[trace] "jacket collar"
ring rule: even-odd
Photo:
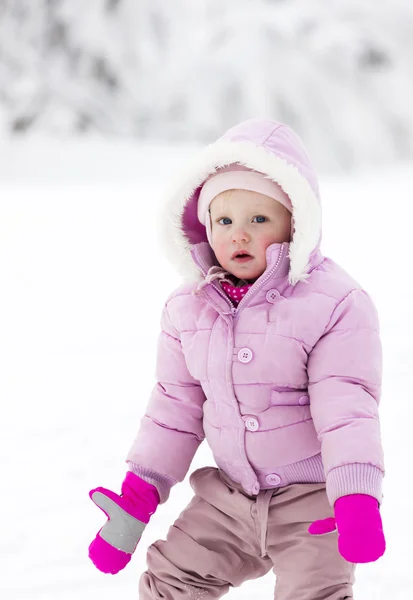
[[[291,247],[289,243],[275,243],[267,247],[266,256],[267,267],[264,273],[261,277],[267,273],[275,266],[280,254],[282,248],[285,247],[281,263],[278,268],[274,276],[276,279],[288,276],[290,269],[290,253]],[[219,264],[213,251],[208,242],[202,242],[193,245],[190,251],[192,258],[204,277],[212,266]],[[318,246],[311,255],[309,262],[309,267],[308,271],[310,272],[320,264],[324,258]]]

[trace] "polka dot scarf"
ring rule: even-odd
[[[200,282],[196,289],[192,292],[194,295],[198,295],[203,287],[211,283],[216,279],[219,280],[219,284],[236,307],[242,298],[253,284],[249,284],[244,280],[238,280],[238,285],[233,285],[234,282],[229,279],[230,274],[220,266],[214,265],[209,270],[203,281]]]
[[[225,282],[220,282],[222,288],[230,299],[232,300],[235,305],[239,305],[238,304],[242,298],[247,292],[252,285],[253,284],[246,284],[241,287],[237,287]]]

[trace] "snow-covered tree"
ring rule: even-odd
[[[311,0],[196,0],[0,0],[0,130],[8,132],[46,131],[60,134],[76,132],[172,140],[208,141],[241,119],[257,115],[272,116],[291,125],[303,136],[320,166],[331,167],[378,163],[413,155],[413,77],[413,5],[411,0]]]

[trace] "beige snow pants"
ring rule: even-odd
[[[324,483],[302,483],[262,491],[256,496],[249,496],[221,470],[214,467],[204,467],[191,474],[190,483],[196,495],[169,530],[166,541],[158,540],[148,548],[147,559],[148,570],[142,575],[139,588],[139,600],[210,600],[220,598],[228,592],[230,587],[240,586],[243,582],[261,577],[273,569],[276,576],[274,600],[336,600],[353,599],[354,565],[344,560],[338,552],[336,532],[321,536],[311,536],[307,530],[312,521],[333,516],[333,511],[328,502]]]

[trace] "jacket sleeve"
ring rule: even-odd
[[[307,366],[309,383],[310,409],[319,440],[325,472],[328,499],[332,507],[339,497],[359,493],[374,496],[381,504],[382,497],[381,486],[384,473],[384,466],[378,409],[381,394],[382,372],[382,352],[377,311],[366,291],[357,289],[350,292],[335,308],[324,333],[310,353]]]
[[[205,396],[200,383],[191,376],[187,368],[178,330],[173,325],[168,310],[168,303],[165,304],[161,319],[161,331],[158,341],[156,372],[157,382],[154,387],[136,438],[126,458],[132,471],[157,487],[163,503],[167,498],[171,486],[184,479],[195,453],[205,436],[203,428],[203,406]]]

